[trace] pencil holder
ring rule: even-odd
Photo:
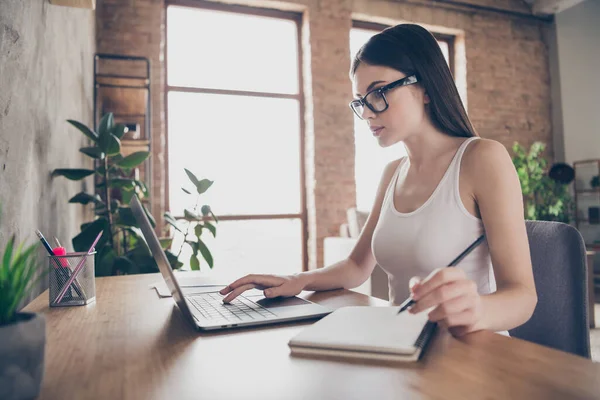
[[[94,262],[96,252],[91,254],[83,253],[72,253],[62,256],[48,256],[49,260],[49,305],[52,307],[85,305],[95,300],[95,266]],[[68,288],[63,295],[63,290],[68,284]],[[71,279],[75,274],[75,278]]]

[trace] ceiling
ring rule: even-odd
[[[552,15],[558,13],[576,5],[585,0],[522,0],[529,5],[532,9],[533,14],[540,15]]]

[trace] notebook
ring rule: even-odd
[[[381,307],[353,306],[340,308],[302,331],[291,339],[288,344],[292,354],[315,355],[326,355],[343,357],[411,362],[419,359],[434,331],[436,324],[428,321],[427,311],[415,315],[405,312],[397,314],[399,307]]]

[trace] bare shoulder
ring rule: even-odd
[[[508,159],[510,160],[509,154],[505,146],[499,142],[494,140],[481,138],[481,139],[473,141],[467,148],[463,157],[463,164],[468,163],[471,167],[471,164],[479,166],[483,164],[488,164]]]
[[[479,187],[487,187],[494,182],[512,180],[516,177],[516,172],[511,157],[506,148],[502,143],[494,140],[481,138],[472,142],[467,148],[463,156],[462,164],[461,168],[462,174],[471,185],[474,190]]]

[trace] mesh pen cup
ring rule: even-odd
[[[91,254],[83,253],[72,253],[62,256],[48,256],[49,262],[49,305],[52,307],[85,305],[91,302],[95,301],[95,256],[96,252]],[[83,259],[83,263],[75,278],[69,283],[77,267]],[[60,301],[58,299],[62,291],[68,284],[68,288]]]

